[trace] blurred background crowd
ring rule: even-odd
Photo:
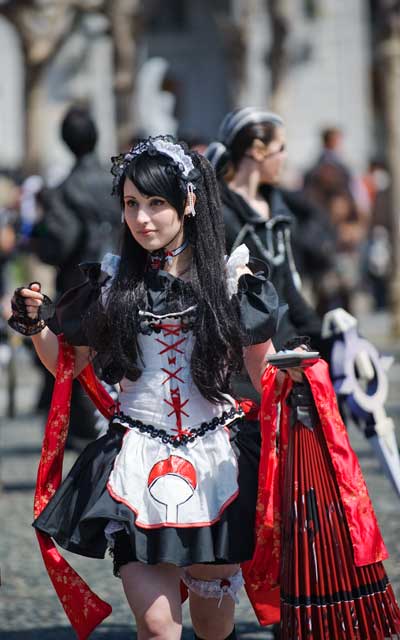
[[[320,316],[339,305],[357,316],[366,309],[386,310],[393,315],[393,331],[400,335],[400,265],[399,254],[400,168],[400,8],[399,0],[157,0],[0,0],[0,302],[0,367],[7,368],[13,355],[6,323],[11,292],[17,284],[40,280],[43,290],[54,298],[78,281],[78,262],[99,259],[107,250],[116,250],[120,219],[118,204],[111,199],[110,156],[127,149],[141,136],[171,133],[202,153],[215,137],[224,114],[232,108],[253,105],[278,112],[286,122],[288,158],[281,186],[283,197],[297,220],[293,238],[294,255],[305,293]],[[51,381],[45,378],[37,409],[48,406]]]

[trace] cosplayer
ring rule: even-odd
[[[271,279],[281,300],[289,304],[288,312],[281,322],[273,341],[277,350],[283,347],[287,341],[296,335],[305,335],[311,338],[313,346],[319,347],[321,320],[305,300],[299,290],[300,282],[293,257],[291,233],[294,217],[285,202],[278,186],[287,155],[284,123],[277,114],[250,107],[228,113],[222,122],[219,131],[219,142],[211,143],[206,152],[206,156],[214,166],[218,177],[224,217],[227,249],[229,253],[244,242],[253,257],[263,260],[270,267]]]
[[[243,580],[261,624],[276,622],[281,608],[284,638],[335,638],[384,639],[400,632],[399,611],[381,562],[387,556],[361,473],[339,417],[325,364],[321,360],[304,370],[310,385],[305,384],[297,367],[277,385],[278,368],[266,364],[280,317],[277,293],[258,265],[253,269],[246,246],[239,246],[227,260],[224,256],[223,224],[214,172],[208,161],[166,137],[147,139],[114,161],[115,190],[122,203],[124,228],[121,257],[106,256],[101,264],[86,265],[87,282],[64,294],[55,311],[36,283],[14,292],[11,326],[32,337],[40,359],[57,377],[39,469],[34,521],[47,570],[78,636],[83,640],[110,611],[109,605],[99,599],[61,557],[51,541],[77,554],[100,558],[111,548],[115,574],[121,576],[127,600],[136,618],[139,640],[156,637],[169,640],[181,638],[181,601],[188,592],[196,638],[219,640],[236,637],[233,624],[234,604]],[[108,432],[86,448],[60,486],[60,462],[68,417],[68,406],[73,375],[79,379],[103,413],[111,418]],[[242,421],[243,409],[232,396],[230,378],[244,363],[256,388],[263,393],[261,412],[262,447],[250,424]],[[115,404],[99,386],[89,360],[95,358],[106,383],[120,382],[120,394]]]
[[[107,255],[103,263],[86,265],[87,283],[68,292],[57,305],[56,316],[45,323],[46,305],[39,321],[36,312],[43,299],[36,284],[17,293],[16,302],[25,299],[32,321],[27,323],[27,334],[44,329],[32,338],[42,362],[55,373],[58,345],[56,334],[62,332],[67,344],[75,346],[75,376],[79,373],[96,353],[106,382],[120,382],[120,395],[107,435],[91,444],[79,458],[64,483],[35,522],[35,527],[66,549],[92,557],[103,557],[108,546],[112,549],[115,573],[121,576],[127,598],[136,618],[139,637],[179,638],[181,633],[181,579],[189,589],[193,626],[199,638],[234,638],[233,623],[234,604],[242,582],[239,564],[252,558],[254,547],[254,523],[257,492],[257,452],[240,428],[242,411],[230,393],[230,375],[242,365],[244,349],[255,384],[259,384],[265,357],[278,320],[278,299],[274,288],[262,272],[254,276],[246,265],[249,253],[243,247],[225,263],[223,223],[214,172],[207,160],[164,137],[146,140],[126,155],[114,159],[114,189],[122,204],[124,229],[121,257]]]

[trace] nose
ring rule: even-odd
[[[146,208],[141,205],[138,209],[137,214],[137,223],[141,225],[144,225],[149,222],[149,216],[147,212]]]

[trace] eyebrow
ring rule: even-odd
[[[125,200],[128,199],[132,199],[137,200],[136,196],[132,194],[127,194],[123,196],[124,201]],[[143,198],[149,199],[155,197],[160,197],[158,196],[151,195],[141,194]]]

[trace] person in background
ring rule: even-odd
[[[89,111],[85,107],[73,106],[66,112],[61,125],[61,136],[63,141],[73,155],[75,160],[72,170],[61,184],[54,188],[43,189],[38,195],[38,201],[42,214],[41,218],[34,226],[31,237],[31,248],[43,262],[57,267],[56,290],[58,295],[82,282],[84,277],[77,265],[82,262],[98,260],[107,251],[113,250],[117,241],[120,221],[120,214],[115,202],[111,196],[111,180],[109,174],[102,166],[96,154],[98,134],[96,125]]]
[[[393,230],[393,225],[390,212],[390,200],[391,178],[385,162],[378,158],[372,158],[369,163],[367,171],[362,178],[370,199],[371,215],[366,246],[362,259],[363,273],[371,292],[374,303],[375,309],[380,310],[387,308],[389,301],[389,286],[393,268],[393,250],[392,246]]]
[[[339,127],[328,127],[321,132],[321,152],[315,163],[305,174],[303,192],[310,201],[326,213],[327,221],[333,229],[335,238],[335,248],[333,252],[333,268],[321,278],[316,290],[317,308],[321,316],[339,306],[352,311],[354,294],[361,283],[361,256],[364,250],[369,222],[370,212],[370,202],[368,190],[363,180],[350,169],[343,157],[344,133]]]
[[[7,344],[7,338],[6,315],[8,315],[8,306],[5,302],[5,297],[8,287],[7,268],[16,248],[17,240],[18,218],[17,212],[19,195],[19,189],[13,180],[6,176],[1,176],[0,179],[0,364],[9,362],[10,354],[10,350]]]
[[[242,243],[248,245],[251,256],[268,264],[273,284],[277,290],[281,303],[288,303],[288,313],[283,316],[273,342],[276,350],[280,350],[297,336],[308,336],[314,349],[320,347],[321,320],[304,298],[300,289],[300,279],[295,262],[292,241],[292,230],[295,225],[295,219],[284,200],[279,186],[279,182],[287,155],[285,127],[282,119],[277,114],[250,107],[227,113],[220,126],[218,141],[209,145],[206,155],[213,165],[218,176],[224,216],[226,242],[228,254]],[[238,392],[247,397],[256,398],[246,377],[238,380]],[[294,236],[298,233],[295,227]]]
[[[306,173],[304,179],[304,189],[311,200],[325,210],[329,209],[330,200],[331,196],[338,192],[347,192],[351,191],[352,173],[342,158],[344,133],[339,127],[329,127],[322,130],[321,135],[321,150],[317,159],[313,166]]]
[[[36,197],[41,215],[33,227],[30,238],[30,248],[42,262],[55,266],[57,271],[55,285],[57,299],[68,289],[82,283],[86,277],[79,267],[82,262],[98,261],[106,252],[115,249],[120,226],[120,214],[117,204],[111,194],[112,185],[109,173],[101,165],[96,153],[98,134],[96,125],[88,109],[81,106],[73,106],[67,110],[61,125],[60,133],[63,141],[73,155],[75,160],[72,170],[61,184],[54,188],[43,188]],[[75,382],[72,401],[71,424],[69,435],[69,446],[80,449],[85,442],[95,434],[95,419],[92,408],[77,382]],[[44,368],[44,386],[39,401],[39,409],[47,407],[50,400],[53,381],[51,375]]]

